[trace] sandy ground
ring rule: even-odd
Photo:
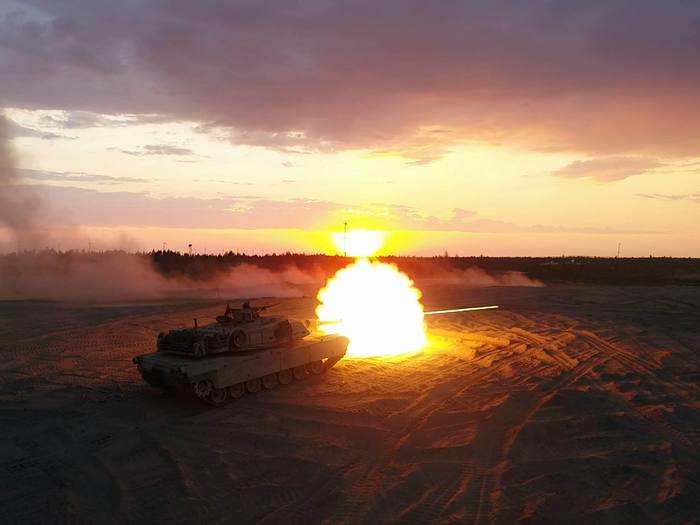
[[[635,287],[577,287],[428,289],[424,302],[435,308],[501,303],[501,311],[450,315],[430,320],[431,345],[423,354],[401,359],[342,360],[328,374],[247,398],[217,409],[146,387],[131,362],[132,356],[152,350],[155,333],[219,311],[219,306],[199,301],[88,306],[34,302],[0,302],[0,522],[186,522],[341,523],[410,522],[499,523],[555,521],[573,523],[695,523],[700,512],[700,354],[700,288]],[[287,300],[276,310],[300,317],[312,316],[312,299]]]

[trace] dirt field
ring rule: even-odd
[[[431,347],[420,355],[399,359],[342,360],[328,374],[244,399],[217,409],[146,387],[130,359],[152,349],[155,333],[219,311],[220,305],[202,301],[83,306],[44,302],[0,302],[0,514],[2,522],[184,522],[343,523],[408,522],[500,523],[557,521],[571,523],[696,523],[700,510],[700,319],[699,287],[548,287],[540,288],[428,289],[424,300],[429,309],[499,303],[502,310],[430,318]],[[314,304],[311,299],[286,300],[276,311],[310,318]]]

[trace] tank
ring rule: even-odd
[[[324,373],[345,355],[349,341],[344,336],[312,334],[305,323],[280,316],[263,317],[259,315],[263,308],[250,308],[245,306],[241,309],[231,309],[228,305],[224,315],[217,317],[216,323],[200,327],[181,329],[159,334],[155,352],[134,357],[133,361],[145,381],[152,386],[163,389],[184,391],[209,404],[219,406],[250,393],[254,393]]]
[[[242,308],[231,308],[228,304],[224,314],[216,317],[216,322],[200,326],[195,318],[193,327],[173,330],[158,335],[157,351],[200,357],[214,354],[270,348],[277,346],[285,345],[308,336],[310,332],[307,323],[281,316],[260,316],[261,312],[274,305],[259,307],[251,307],[247,301]]]

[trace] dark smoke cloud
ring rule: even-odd
[[[41,192],[43,187],[26,183],[31,180],[69,180],[87,182],[139,182],[145,179],[66,173],[62,174],[18,168],[16,155],[11,140],[17,136],[14,130],[12,121],[0,113],[0,241],[0,253],[15,251],[38,250],[48,247],[64,247],[87,246],[88,240],[74,222],[70,213],[71,203],[54,202],[50,195]],[[116,246],[124,246],[125,234],[115,235],[123,243]],[[9,235],[9,242],[3,239]],[[128,243],[136,246],[130,239]]]
[[[46,234],[41,229],[38,222],[41,206],[41,200],[36,194],[30,190],[22,192],[13,191],[21,182],[20,172],[16,169],[16,159],[10,142],[9,121],[0,113],[0,225],[10,231],[11,241],[17,250],[31,249],[45,245],[48,241]]]

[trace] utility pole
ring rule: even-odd
[[[343,245],[344,257],[347,257],[347,221],[345,221],[344,224],[344,228]]]

